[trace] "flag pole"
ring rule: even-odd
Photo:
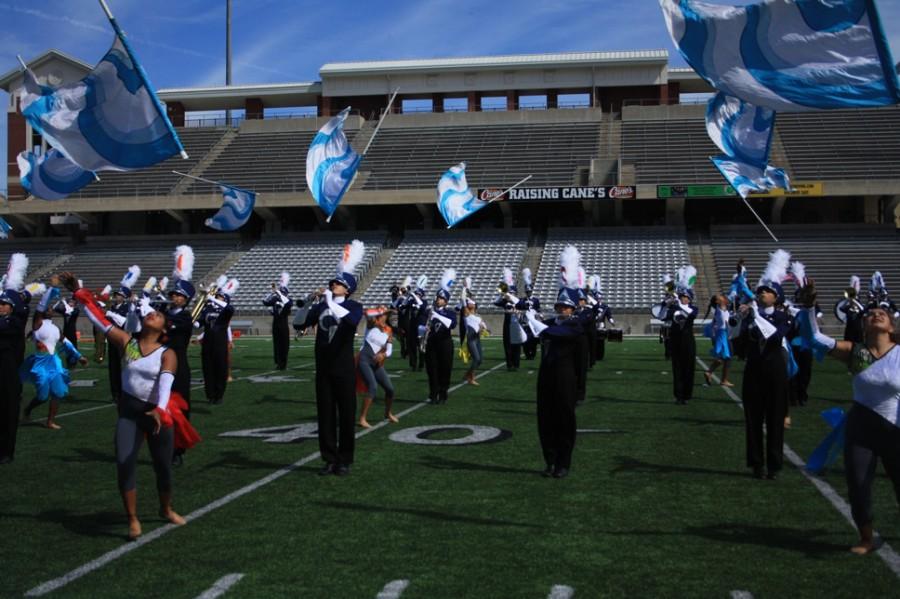
[[[742,200],[746,206],[756,218],[766,231],[777,244],[779,241],[755,210],[751,206],[747,200],[747,199],[742,196]]]
[[[496,196],[496,197],[491,199],[488,204],[492,203],[496,201],[502,201],[498,198],[501,198],[510,191],[520,186],[532,178],[534,174],[531,174],[526,177],[517,183]]]
[[[189,174],[173,170],[172,173],[185,177],[199,181],[207,183],[218,186],[224,185],[222,183],[203,178],[194,176]]]
[[[173,137],[183,159],[188,159],[189,157],[166,112],[160,101],[143,68],[137,59],[136,55],[126,37],[110,10],[105,0],[98,0],[101,6],[114,30],[115,34],[122,43],[138,75],[145,87],[159,115],[163,120]]]
[[[381,116],[371,137],[362,153],[363,158],[366,155],[386,117],[390,112],[395,99],[399,91],[399,87],[394,90],[394,91],[384,112]]]

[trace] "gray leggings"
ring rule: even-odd
[[[483,355],[480,336],[477,332],[473,332],[471,328],[467,330],[466,338],[468,351],[471,357],[471,361],[468,372],[467,374],[471,374],[481,365]]]
[[[900,504],[900,429],[876,413],[856,403],[851,409],[847,417],[844,455],[846,476],[852,514],[855,524],[859,527],[871,524],[873,520],[872,499],[872,487],[876,473],[879,456],[893,485],[898,504]]]
[[[393,398],[394,394],[394,389],[387,373],[384,367],[377,367],[374,362],[374,353],[367,343],[360,352],[359,363],[359,370],[367,386],[370,399],[375,400],[377,393],[377,386],[380,385],[385,391],[386,398]]]
[[[173,428],[162,428],[158,434],[153,434],[155,421],[144,413],[154,406],[124,393],[119,406],[119,417],[116,425],[115,444],[119,490],[123,492],[134,490],[136,486],[136,468],[139,451],[146,433],[156,478],[158,493],[169,493],[172,487],[172,464],[174,445],[174,437]]]

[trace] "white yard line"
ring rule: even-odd
[[[832,486],[822,479],[806,470],[804,461],[785,443],[783,447],[784,455],[816,488],[848,522],[855,530],[856,526],[853,521],[849,504]],[[900,556],[885,540],[882,545],[876,552],[896,576],[900,579]],[[730,387],[721,387],[731,399],[735,401],[740,406],[744,405],[741,399]],[[708,367],[698,356],[697,362],[707,371]],[[717,383],[721,382],[714,374],[712,379]]]
[[[25,595],[33,597],[41,596],[63,587],[74,581],[159,538],[178,527],[167,523],[140,537],[135,541],[127,543],[59,577],[41,584],[29,590]],[[185,516],[185,520],[189,523],[252,492],[279,479],[321,456],[318,451],[299,460],[202,507]],[[385,420],[355,434],[358,439],[386,426],[389,422]],[[405,416],[429,404],[420,402],[397,414],[398,418]],[[504,366],[506,364],[502,362],[480,374],[475,378],[481,378]],[[452,393],[468,383],[460,383],[450,388],[447,393]]]
[[[216,581],[211,588],[198,595],[196,599],[215,599],[223,595],[233,586],[243,578],[245,574],[239,573],[233,573],[225,576]]]
[[[408,580],[394,580],[385,585],[385,587],[380,591],[376,597],[376,599],[399,599],[404,591],[409,585],[410,581]]]
[[[551,589],[548,599],[569,599],[574,596],[574,588],[564,585],[554,585]]]
[[[753,599],[753,595],[749,591],[739,590],[735,590],[730,592],[730,599]]]

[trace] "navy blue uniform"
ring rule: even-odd
[[[198,320],[203,328],[203,334],[201,354],[205,394],[208,401],[215,404],[221,403],[226,390],[228,374],[228,330],[235,308],[230,304],[220,306],[209,302],[203,309]]]
[[[290,344],[290,328],[288,324],[292,307],[292,302],[289,297],[273,292],[263,300],[263,305],[269,307],[273,317],[272,324],[273,350],[275,366],[277,370],[286,370]]]
[[[428,334],[425,357],[429,386],[429,400],[435,403],[446,403],[452,370],[454,346],[452,332],[458,320],[455,311],[446,307],[434,311],[435,314],[450,320],[450,325],[446,326],[436,318],[428,320],[425,324],[428,328]]]
[[[692,397],[696,366],[696,343],[693,329],[693,325],[699,310],[691,304],[683,306],[679,303],[670,306],[664,320],[670,323],[669,334],[669,345],[672,363],[673,381],[673,394],[677,403],[685,405]]]
[[[18,371],[24,359],[25,335],[25,323],[28,317],[23,318],[21,312],[0,317],[0,386],[0,459],[10,460],[14,457],[22,391],[22,387]]]
[[[532,360],[536,357],[538,344],[538,340],[533,334],[529,327],[525,327],[526,337],[526,341],[522,347],[525,359]],[[517,310],[524,311],[532,309],[537,313],[541,313],[541,308],[539,298],[532,296],[521,300],[516,306]]]

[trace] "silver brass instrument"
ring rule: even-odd
[[[193,309],[191,314],[192,322],[197,322],[205,306],[209,299],[215,296],[217,289],[217,285],[213,284],[200,295],[202,296],[199,296]]]
[[[864,306],[858,301],[858,293],[854,287],[846,287],[843,293],[844,298],[835,304],[834,309],[834,315],[839,321],[845,324],[853,317],[858,317],[864,310]]]

